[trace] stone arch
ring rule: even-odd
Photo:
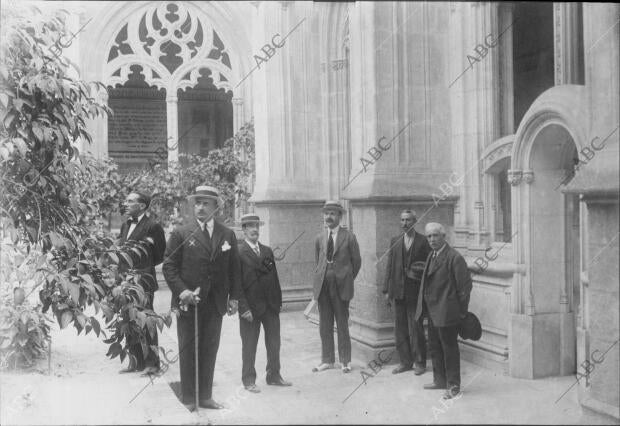
[[[126,79],[130,65],[141,65],[146,82],[158,88],[165,88],[167,93],[167,102],[169,106],[176,102],[176,90],[180,88],[184,89],[195,85],[202,69],[207,68],[211,71],[214,85],[219,88],[233,91],[233,132],[252,117],[252,87],[249,81],[235,89],[235,85],[253,68],[250,38],[248,33],[239,23],[245,21],[240,5],[218,2],[180,1],[167,1],[158,3],[146,2],[114,3],[92,23],[92,33],[97,35],[92,41],[93,50],[96,54],[86,56],[84,63],[86,72],[92,79],[113,85]],[[173,73],[169,73],[164,65],[154,60],[148,54],[130,55],[109,65],[108,59],[110,50],[115,44],[118,33],[130,22],[140,21],[145,13],[165,9],[170,3],[189,14],[192,23],[200,22],[203,30],[203,42],[198,51],[204,55],[196,54],[191,61],[182,63]],[[225,66],[221,60],[210,58],[208,49],[213,46],[213,32],[216,33],[229,56],[230,67]],[[98,139],[104,142],[98,151],[107,152],[107,117],[92,125]],[[176,116],[168,113],[168,128],[176,127]],[[136,32],[131,32],[128,25],[128,38],[133,37],[132,47],[136,44]]]
[[[575,209],[575,200],[568,200],[555,184],[561,182],[561,164],[569,159],[568,155],[581,150],[586,144],[589,119],[586,87],[574,85],[565,85],[551,88],[539,96],[528,109],[516,133],[511,156],[511,168],[508,172],[512,198],[513,249],[516,263],[520,272],[514,276],[512,296],[512,348],[511,373],[518,377],[538,377],[572,373],[575,365],[575,324],[569,301],[568,256],[567,247],[574,242],[567,230]]]

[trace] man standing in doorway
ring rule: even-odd
[[[466,262],[461,254],[456,250],[448,245],[445,239],[445,229],[440,223],[427,223],[425,230],[429,244],[433,250],[427,259],[419,295],[416,319],[421,317],[423,308],[428,313],[429,323],[429,348],[431,352],[433,368],[433,383],[424,385],[424,389],[447,389],[443,398],[448,399],[454,398],[460,395],[460,353],[457,339],[460,322],[465,318],[468,308],[472,286],[471,278]]]
[[[359,248],[355,235],[348,230],[341,227],[340,223],[344,209],[338,201],[327,201],[323,208],[324,220],[327,226],[327,230],[322,232],[316,237],[315,248],[315,257],[316,267],[314,276],[313,295],[314,299],[318,301],[320,334],[322,345],[322,363],[313,368],[314,372],[322,371],[333,368],[335,360],[333,332],[335,318],[337,327],[339,359],[344,373],[349,373],[351,369],[351,343],[348,324],[349,312],[349,304],[354,294],[354,281],[361,267],[361,260]]]
[[[431,248],[424,235],[417,233],[414,228],[417,218],[415,213],[411,210],[405,210],[401,212],[400,223],[404,233],[391,239],[383,291],[389,306],[394,300],[395,318],[395,341],[401,363],[392,372],[396,374],[409,370],[413,367],[416,375],[424,374],[426,367],[426,340],[424,335],[423,318],[415,319],[419,291],[425,263]]]
[[[255,383],[256,378],[255,361],[257,345],[259,339],[261,322],[264,328],[267,356],[266,379],[267,385],[284,386],[292,386],[290,382],[284,380],[280,374],[280,321],[279,314],[282,304],[282,294],[273,254],[271,248],[258,242],[260,226],[264,224],[256,214],[247,214],[241,217],[241,225],[246,239],[239,244],[239,250],[241,269],[241,279],[243,295],[239,301],[240,329],[242,344],[242,381],[246,390],[256,393],[261,392]]]
[[[214,220],[215,213],[224,205],[217,189],[210,186],[199,186],[188,199],[194,202],[195,219],[174,229],[168,241],[163,268],[164,275],[172,293],[171,305],[173,309],[181,306],[177,322],[181,383],[183,403],[189,405],[195,400],[195,327],[198,326],[198,348],[199,406],[204,408],[219,409],[224,407],[212,399],[213,377],[216,357],[219,346],[223,314],[227,312],[230,316],[237,312],[241,289],[239,273],[240,268],[237,242],[234,232]],[[195,309],[198,309],[198,325],[194,322]]]
[[[122,244],[129,240],[140,241],[148,241],[148,259],[144,264],[140,265],[138,271],[144,273],[141,283],[150,283],[147,285],[143,284],[147,300],[145,308],[153,310],[154,293],[158,288],[155,266],[162,263],[166,246],[165,234],[161,225],[146,214],[152,199],[147,195],[140,192],[132,192],[127,195],[124,205],[124,214],[130,218],[121,225],[120,242]],[[145,370],[145,374],[158,372],[159,368],[159,358],[156,351],[150,350],[148,354],[144,354],[140,342],[129,345],[129,354],[134,356],[135,362],[130,356],[130,362],[128,367],[119,372],[126,373]],[[146,345],[158,345],[157,329],[154,336],[146,331]]]

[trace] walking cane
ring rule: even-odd
[[[195,331],[194,335],[195,349],[195,408],[197,415],[199,410],[199,368],[198,364],[199,352],[198,329],[198,301],[194,306],[194,313]],[[200,292],[200,287],[198,287],[194,293],[196,298]]]

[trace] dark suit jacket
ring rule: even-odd
[[[144,272],[150,274],[153,278],[152,282],[153,286],[150,290],[154,292],[158,289],[155,267],[163,262],[166,243],[164,231],[160,224],[145,214],[129,237],[129,240],[144,241],[147,237],[151,237],[154,243],[150,250],[148,259],[145,264],[137,265],[136,269]],[[129,228],[129,224],[125,221],[121,227],[120,240],[121,244],[127,241],[127,235]]]
[[[391,299],[404,299],[404,288],[406,275],[405,272],[408,267],[416,262],[421,262],[423,267],[429,254],[432,250],[425,236],[417,232],[415,232],[411,255],[408,259],[403,258],[405,246],[404,241],[404,235],[400,235],[391,239],[385,278],[383,288],[383,293],[388,293]],[[415,284],[419,284],[422,280],[414,280]]]
[[[163,274],[172,292],[171,305],[173,309],[178,307],[180,293],[185,290],[193,291],[200,286],[201,305],[205,304],[210,290],[213,294],[218,311],[223,316],[227,311],[227,304],[228,298],[239,300],[241,296],[241,288],[239,272],[240,268],[237,242],[234,232],[214,220],[214,228],[210,246],[196,219],[189,223],[179,226],[173,230],[168,241],[163,266]]]
[[[350,301],[354,295],[354,281],[361,267],[361,258],[358,244],[355,235],[350,231],[341,227],[338,231],[337,239],[334,243],[334,267],[339,297],[344,301]],[[316,266],[314,275],[313,292],[314,299],[318,300],[324,279],[327,266],[327,260],[326,256],[328,239],[328,233],[326,229],[316,236],[315,247],[315,258]]]
[[[460,315],[467,314],[472,282],[466,262],[460,253],[446,243],[446,245],[436,259],[432,268],[430,267],[432,252],[428,256],[420,290],[416,312],[416,319],[422,314],[423,301],[425,302],[431,319],[435,327],[443,327],[456,325],[460,324]]]
[[[282,304],[282,298],[281,289],[273,255],[271,248],[259,243],[260,253],[260,257],[255,253],[248,243],[244,240],[239,245],[239,252],[241,268],[241,283],[243,295],[239,301],[239,314],[251,310],[253,317],[260,317],[268,308],[278,313]]]

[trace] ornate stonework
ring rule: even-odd
[[[176,90],[196,86],[202,68],[211,70],[210,78],[218,89],[232,90],[232,70],[231,57],[219,35],[209,24],[190,12],[183,2],[163,2],[143,10],[130,18],[118,31],[108,51],[105,78],[108,85],[123,84],[131,73],[130,66],[140,65],[146,82],[150,85],[165,89],[172,95]]]

